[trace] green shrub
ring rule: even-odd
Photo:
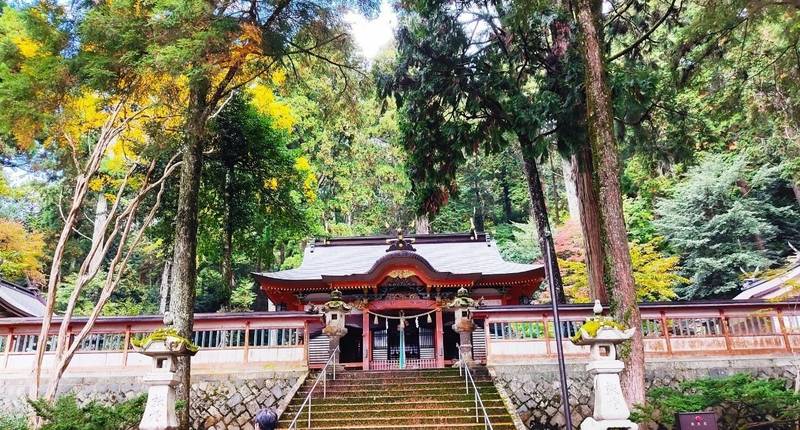
[[[146,401],[146,395],[142,395],[133,399],[112,405],[105,405],[92,400],[84,405],[79,405],[74,395],[67,395],[59,398],[52,405],[41,399],[30,402],[36,414],[44,419],[42,430],[126,430],[136,428],[143,414]]]
[[[675,414],[679,412],[722,411],[718,416],[720,429],[795,429],[795,424],[800,418],[800,396],[787,388],[787,381],[780,379],[757,379],[748,374],[737,374],[721,378],[705,378],[681,383],[677,388],[657,387],[650,389],[647,394],[647,404],[635,406],[631,419],[639,423],[656,423],[659,429],[674,429]]]
[[[7,417],[3,416],[4,417],[0,417],[0,430],[28,430],[27,420],[23,417],[19,417],[11,416]]]

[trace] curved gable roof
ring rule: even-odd
[[[28,289],[4,280],[0,280],[0,311],[4,312],[15,317],[43,317],[45,310],[45,305],[37,295]]]
[[[395,254],[399,258],[408,258],[409,251],[395,251],[387,252],[387,237],[375,238],[348,238],[337,240],[321,241],[305,249],[302,264],[298,268],[274,272],[254,273],[257,277],[280,281],[320,281],[332,277],[338,278],[369,273],[381,262],[390,261]],[[424,235],[416,236],[413,245],[416,254],[436,272],[457,275],[506,275],[521,274],[541,269],[541,265],[515,263],[506,261],[502,258],[495,242],[487,239],[484,234],[476,235],[464,234],[460,235]]]

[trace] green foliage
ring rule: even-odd
[[[254,285],[251,279],[243,278],[237,283],[237,287],[232,291],[230,301],[230,310],[233,312],[242,312],[251,311],[256,298],[256,294],[254,291]]]
[[[530,220],[526,223],[519,223],[513,222],[509,224],[500,224],[495,228],[493,237],[497,242],[500,252],[504,259],[515,262],[529,264],[541,258],[541,249],[538,244],[538,236],[536,227],[533,221]]]
[[[187,350],[193,353],[199,351],[199,346],[195,345],[192,341],[181,336],[175,328],[160,328],[153,331],[153,332],[142,338],[132,338],[130,343],[134,346],[140,348],[152,341],[164,341],[168,338],[173,338],[178,340],[178,344],[182,344],[185,345]]]
[[[151,285],[142,283],[134,276],[125,276],[121,280],[111,297],[102,311],[102,315],[108,316],[125,315],[136,315],[155,314],[158,310],[158,290]],[[75,315],[89,315],[99,298],[108,273],[102,270],[84,287],[76,304]],[[57,292],[56,306],[57,312],[64,312],[77,280],[77,273],[72,273],[65,277]]]
[[[0,419],[0,430],[28,430],[27,419],[22,416],[2,416]]]
[[[657,237],[647,243],[641,244],[634,242],[629,243],[634,280],[636,285],[637,297],[638,301],[665,301],[677,298],[676,290],[689,281],[679,274],[679,256],[665,255],[658,251],[663,239]],[[566,293],[572,302],[585,303],[590,302],[588,279],[585,263],[581,260],[559,259]]]
[[[745,157],[708,154],[700,165],[689,170],[684,181],[677,184],[669,198],[658,201],[656,224],[672,249],[680,255],[683,275],[691,279],[691,284],[678,290],[682,297],[688,299],[731,296],[739,289],[739,270],[751,271],[759,267],[766,268],[778,262],[779,257],[786,252],[785,241],[796,242],[800,237],[800,215],[794,207],[785,182],[779,178],[777,168],[771,165],[749,166]]]
[[[60,397],[52,404],[41,399],[30,402],[36,414],[44,420],[43,430],[130,430],[135,429],[141,419],[146,401],[146,395],[142,395],[133,399],[112,405],[104,405],[96,401],[92,401],[80,406],[75,396],[70,394]]]
[[[665,387],[654,387],[648,391],[646,404],[637,406],[633,412],[631,419],[639,423],[656,423],[659,430],[673,429],[676,412],[725,411],[718,416],[720,428],[729,429],[738,429],[753,428],[751,424],[760,423],[760,428],[783,429],[787,430],[795,428],[795,424],[800,417],[800,396],[787,387],[788,381],[780,379],[757,378],[748,374],[737,374],[720,378],[706,378],[683,382],[677,388]]]
[[[574,336],[569,339],[575,344],[579,344],[586,339],[583,335],[585,331],[590,339],[595,338],[600,330],[604,328],[615,329],[622,331],[627,330],[627,327],[607,316],[594,316],[587,319]]]

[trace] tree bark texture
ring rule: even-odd
[[[608,274],[606,281],[611,290],[611,308],[616,318],[625,325],[636,329],[628,351],[624,351],[623,357],[627,359],[626,368],[622,375],[622,386],[628,402],[632,404],[643,403],[645,399],[644,370],[644,353],[640,314],[637,303],[621,197],[619,178],[619,159],[613,131],[613,115],[610,93],[607,83],[597,16],[599,3],[594,0],[577,0],[575,13],[583,41],[581,48],[584,61],[588,129],[598,184],[601,220],[605,266]]]
[[[592,300],[599,300],[604,304],[608,304],[608,293],[605,281],[605,270],[603,258],[603,248],[600,223],[601,217],[598,198],[594,183],[594,173],[591,149],[587,143],[578,147],[572,157],[572,166],[578,203],[579,215],[584,245],[584,258],[587,270],[590,294]]]
[[[415,230],[416,234],[430,234],[430,223],[429,218],[427,214],[423,214],[416,217],[415,224]]]
[[[161,281],[159,292],[159,313],[163,315],[167,311],[167,307],[171,282],[171,262],[168,258],[164,263],[164,267],[162,272]]]
[[[573,163],[572,156],[568,158],[562,158],[562,169],[563,179],[567,201],[567,205],[569,216],[572,219],[580,221],[580,206],[576,185],[576,177],[575,172],[573,169]]]
[[[221,274],[223,283],[225,289],[224,294],[225,299],[222,305],[222,309],[229,309],[231,292],[233,291],[235,282],[232,265],[232,249],[233,223],[232,216],[233,170],[232,166],[227,169],[225,180],[224,201],[224,206],[223,210],[224,216],[224,225]]]
[[[98,192],[95,209],[94,224],[92,238],[92,248],[101,249],[104,247],[104,242],[106,231],[105,226],[108,215],[108,202],[105,195],[101,192]],[[87,272],[90,273],[95,273],[99,268],[102,263],[104,257],[103,253],[98,251],[94,253],[90,262]]]
[[[539,245],[545,262],[545,273],[546,277],[552,277],[558,297],[550,298],[561,303],[567,303],[563,288],[563,283],[557,261],[553,239],[550,227],[544,192],[541,182],[539,171],[533,155],[533,143],[522,137],[520,141],[523,165],[531,201],[531,208],[537,228]],[[547,259],[548,254],[553,257]]]
[[[182,158],[181,173],[175,227],[175,240],[172,278],[173,282],[170,300],[170,312],[172,316],[172,326],[184,337],[190,339],[192,335],[196,279],[196,257],[198,218],[198,199],[200,179],[202,168],[202,152],[205,135],[206,111],[206,101],[209,85],[205,78],[198,78],[190,84],[190,91],[186,142]],[[191,357],[179,357],[177,373],[180,381],[177,391],[177,399],[182,401],[185,405],[179,414],[180,428],[189,429],[189,422],[191,375]]]

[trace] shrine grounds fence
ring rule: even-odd
[[[707,301],[701,302],[647,303],[640,306],[645,349],[647,358],[667,357],[792,356],[800,352],[800,302],[736,301]],[[262,312],[258,313],[196,314],[192,339],[201,349],[192,361],[194,367],[217,373],[229,372],[247,368],[285,370],[308,368],[309,332],[322,326],[320,316],[302,312]],[[555,359],[555,330],[549,305],[481,307],[473,311],[474,318],[483,322],[486,345],[485,362],[490,365],[528,364]],[[161,316],[135,317],[103,317],[98,320],[90,336],[83,340],[68,372],[80,374],[117,369],[138,372],[150,365],[149,359],[134,352],[130,340],[145,336],[163,325]],[[28,374],[32,368],[39,339],[40,318],[7,318],[0,320],[0,374]],[[574,336],[585,319],[592,314],[591,305],[563,305],[560,310],[564,350],[568,359],[581,360],[588,356],[587,348],[573,345],[567,338]],[[46,367],[52,361],[55,334],[47,338]],[[70,326],[70,333],[80,332],[85,320],[76,317]],[[430,367],[435,360],[417,363],[419,368]],[[54,318],[53,333],[57,332],[60,321]]]

